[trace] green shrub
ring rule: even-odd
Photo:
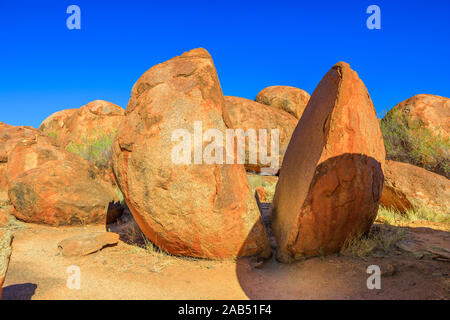
[[[56,140],[59,135],[59,131],[50,131],[52,132],[48,132],[47,135],[52,138]]]
[[[418,206],[403,213],[399,211],[394,208],[388,208],[381,206],[379,207],[377,219],[380,219],[389,224],[394,225],[397,223],[406,223],[416,221],[427,221],[443,223],[450,223],[450,215],[424,206]]]
[[[91,138],[83,137],[83,143],[79,144],[72,142],[66,147],[66,150],[75,154],[76,154],[93,163],[100,168],[107,168],[111,167],[111,148],[115,133],[111,134],[106,134],[102,133],[102,134],[95,135]]]
[[[399,109],[393,109],[384,116],[380,123],[386,150],[386,159],[410,163],[414,165],[419,166],[450,178],[450,143],[449,139],[434,135],[424,124],[421,120],[408,119]]]

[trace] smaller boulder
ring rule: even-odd
[[[278,129],[279,133],[279,138],[278,167],[282,165],[283,158],[294,130],[297,124],[297,120],[291,115],[284,111],[275,109],[259,103],[244,98],[227,96],[225,98],[225,121],[228,127],[232,129],[241,129],[247,133],[251,130],[255,130],[257,142],[257,151],[258,158],[256,162],[252,161],[250,157],[250,143],[248,138],[246,139],[245,152],[245,167],[247,171],[260,172],[264,172],[268,174],[276,175],[278,171],[277,168],[268,167],[272,164],[263,163],[260,158],[260,151],[267,151],[267,156],[272,158],[271,141],[272,130]],[[266,130],[267,137],[266,144],[261,144],[260,130]]]
[[[59,111],[51,115],[43,121],[39,128],[39,130],[51,137],[58,139],[58,137],[64,129],[66,125],[67,120],[72,116],[74,112],[79,109],[68,109],[66,110]]]
[[[47,140],[47,143],[54,143],[53,139],[49,138],[34,128],[28,127],[17,127],[8,125],[0,122],[0,206],[6,206],[10,205],[10,201],[8,195],[7,170],[7,166],[10,152],[14,149],[18,142],[37,140]]]
[[[100,143],[106,143],[114,137],[122,119],[125,113],[124,109],[112,103],[101,100],[97,100],[91,102],[84,106],[74,111],[64,122],[64,128],[58,136],[57,141],[59,145],[65,148],[76,149],[81,145],[88,145]]]
[[[385,165],[384,172],[385,177],[381,200],[382,205],[389,208],[392,207],[402,212],[404,212],[417,206],[425,206],[437,210],[441,212],[450,214],[450,180],[445,177],[410,164],[387,160]]]
[[[450,100],[449,98],[428,94],[418,94],[396,105],[392,110],[400,110],[409,122],[416,120],[420,120],[434,135],[440,135],[445,138],[450,138]]]
[[[310,96],[307,92],[301,89],[293,87],[287,86],[272,86],[264,89],[259,93],[255,99],[255,101],[269,106],[283,110],[293,115],[296,119],[300,119],[306,106],[309,102]]]
[[[9,183],[9,196],[14,207],[14,212],[17,218],[25,222],[52,225],[52,226],[69,225],[100,224],[106,223],[109,205],[117,201],[117,197],[111,185],[99,178],[98,170],[86,161],[80,158],[78,162],[67,160],[55,160],[47,162],[31,170],[25,172]]]
[[[107,246],[116,245],[119,240],[119,235],[115,233],[109,232],[93,232],[75,236],[62,241],[58,244],[58,248],[63,256],[84,256],[98,251],[102,249]]]
[[[19,127],[2,124],[0,127],[0,163],[4,163],[8,162],[8,156],[9,152],[13,149],[18,142],[25,139],[34,139],[38,136],[44,136],[41,132],[36,129],[27,126]]]

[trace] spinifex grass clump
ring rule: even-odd
[[[450,215],[424,206],[417,206],[412,209],[407,210],[403,213],[399,211],[394,208],[390,208],[380,207],[377,218],[379,220],[392,225],[411,222],[416,221],[426,221],[442,223],[450,223]]]
[[[417,221],[426,221],[446,224],[450,224],[450,215],[422,206],[417,206],[403,213],[393,208],[388,208],[380,206],[377,217],[377,222],[381,222],[381,224],[375,224],[367,235],[351,238],[344,244],[341,250],[342,255],[358,257],[364,257],[376,252],[383,252],[388,254],[395,249],[396,243],[403,239],[405,235],[405,230],[398,227],[407,225],[412,222]]]
[[[111,167],[111,149],[113,140],[115,133],[110,134],[100,133],[102,134],[97,134],[90,138],[84,137],[83,142],[79,144],[72,142],[66,147],[67,151],[74,153],[93,163],[100,168],[107,168]]]
[[[450,142],[448,138],[444,138],[439,135],[434,135],[424,124],[420,119],[408,119],[399,109],[391,109],[380,122],[385,145],[387,159],[403,162],[407,162],[445,176],[450,179]]]
[[[374,225],[366,236],[353,237],[346,241],[339,253],[345,256],[361,257],[365,257],[373,253],[382,252],[389,255],[396,247],[397,242],[403,239],[405,235],[405,231],[389,225],[386,224],[382,225]]]

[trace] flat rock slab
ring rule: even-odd
[[[431,254],[434,258],[438,258],[442,261],[450,261],[450,237],[447,232],[434,230],[427,228],[415,228],[414,231],[408,230],[406,238],[397,243],[397,247],[404,251],[408,252],[420,257],[426,254]]]
[[[96,232],[92,233],[88,233],[79,235],[66,239],[62,241],[58,244],[58,248],[64,256],[85,256],[100,250],[106,246],[110,245],[114,245],[118,243],[119,239],[119,235],[115,233],[109,232]]]

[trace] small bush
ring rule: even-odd
[[[387,254],[391,253],[396,247],[396,243],[404,238],[405,234],[404,230],[399,229],[385,224],[386,225],[374,225],[371,229],[368,235],[365,236],[353,237],[347,240],[341,248],[340,253],[345,256],[361,257],[365,257],[373,253],[382,251]]]
[[[381,206],[378,211],[378,215],[377,218],[378,220],[392,225],[411,222],[416,221],[428,221],[442,223],[450,223],[450,215],[441,212],[424,206],[417,206],[412,209],[408,210],[404,213],[399,211],[394,208],[388,208]]]
[[[380,123],[386,150],[386,159],[410,163],[414,165],[419,166],[450,178],[450,142],[448,138],[444,139],[443,137],[434,135],[424,124],[420,119],[418,120],[408,119],[399,109],[393,109],[384,116]]]
[[[56,140],[57,139],[59,135],[59,131],[50,131],[52,132],[48,132],[47,135],[52,138]]]
[[[100,168],[107,168],[111,167],[111,150],[113,139],[115,134],[103,134],[96,135],[92,138],[88,139],[85,136],[83,139],[83,143],[79,144],[72,142],[66,147],[66,150],[75,154],[76,154],[93,163]]]

